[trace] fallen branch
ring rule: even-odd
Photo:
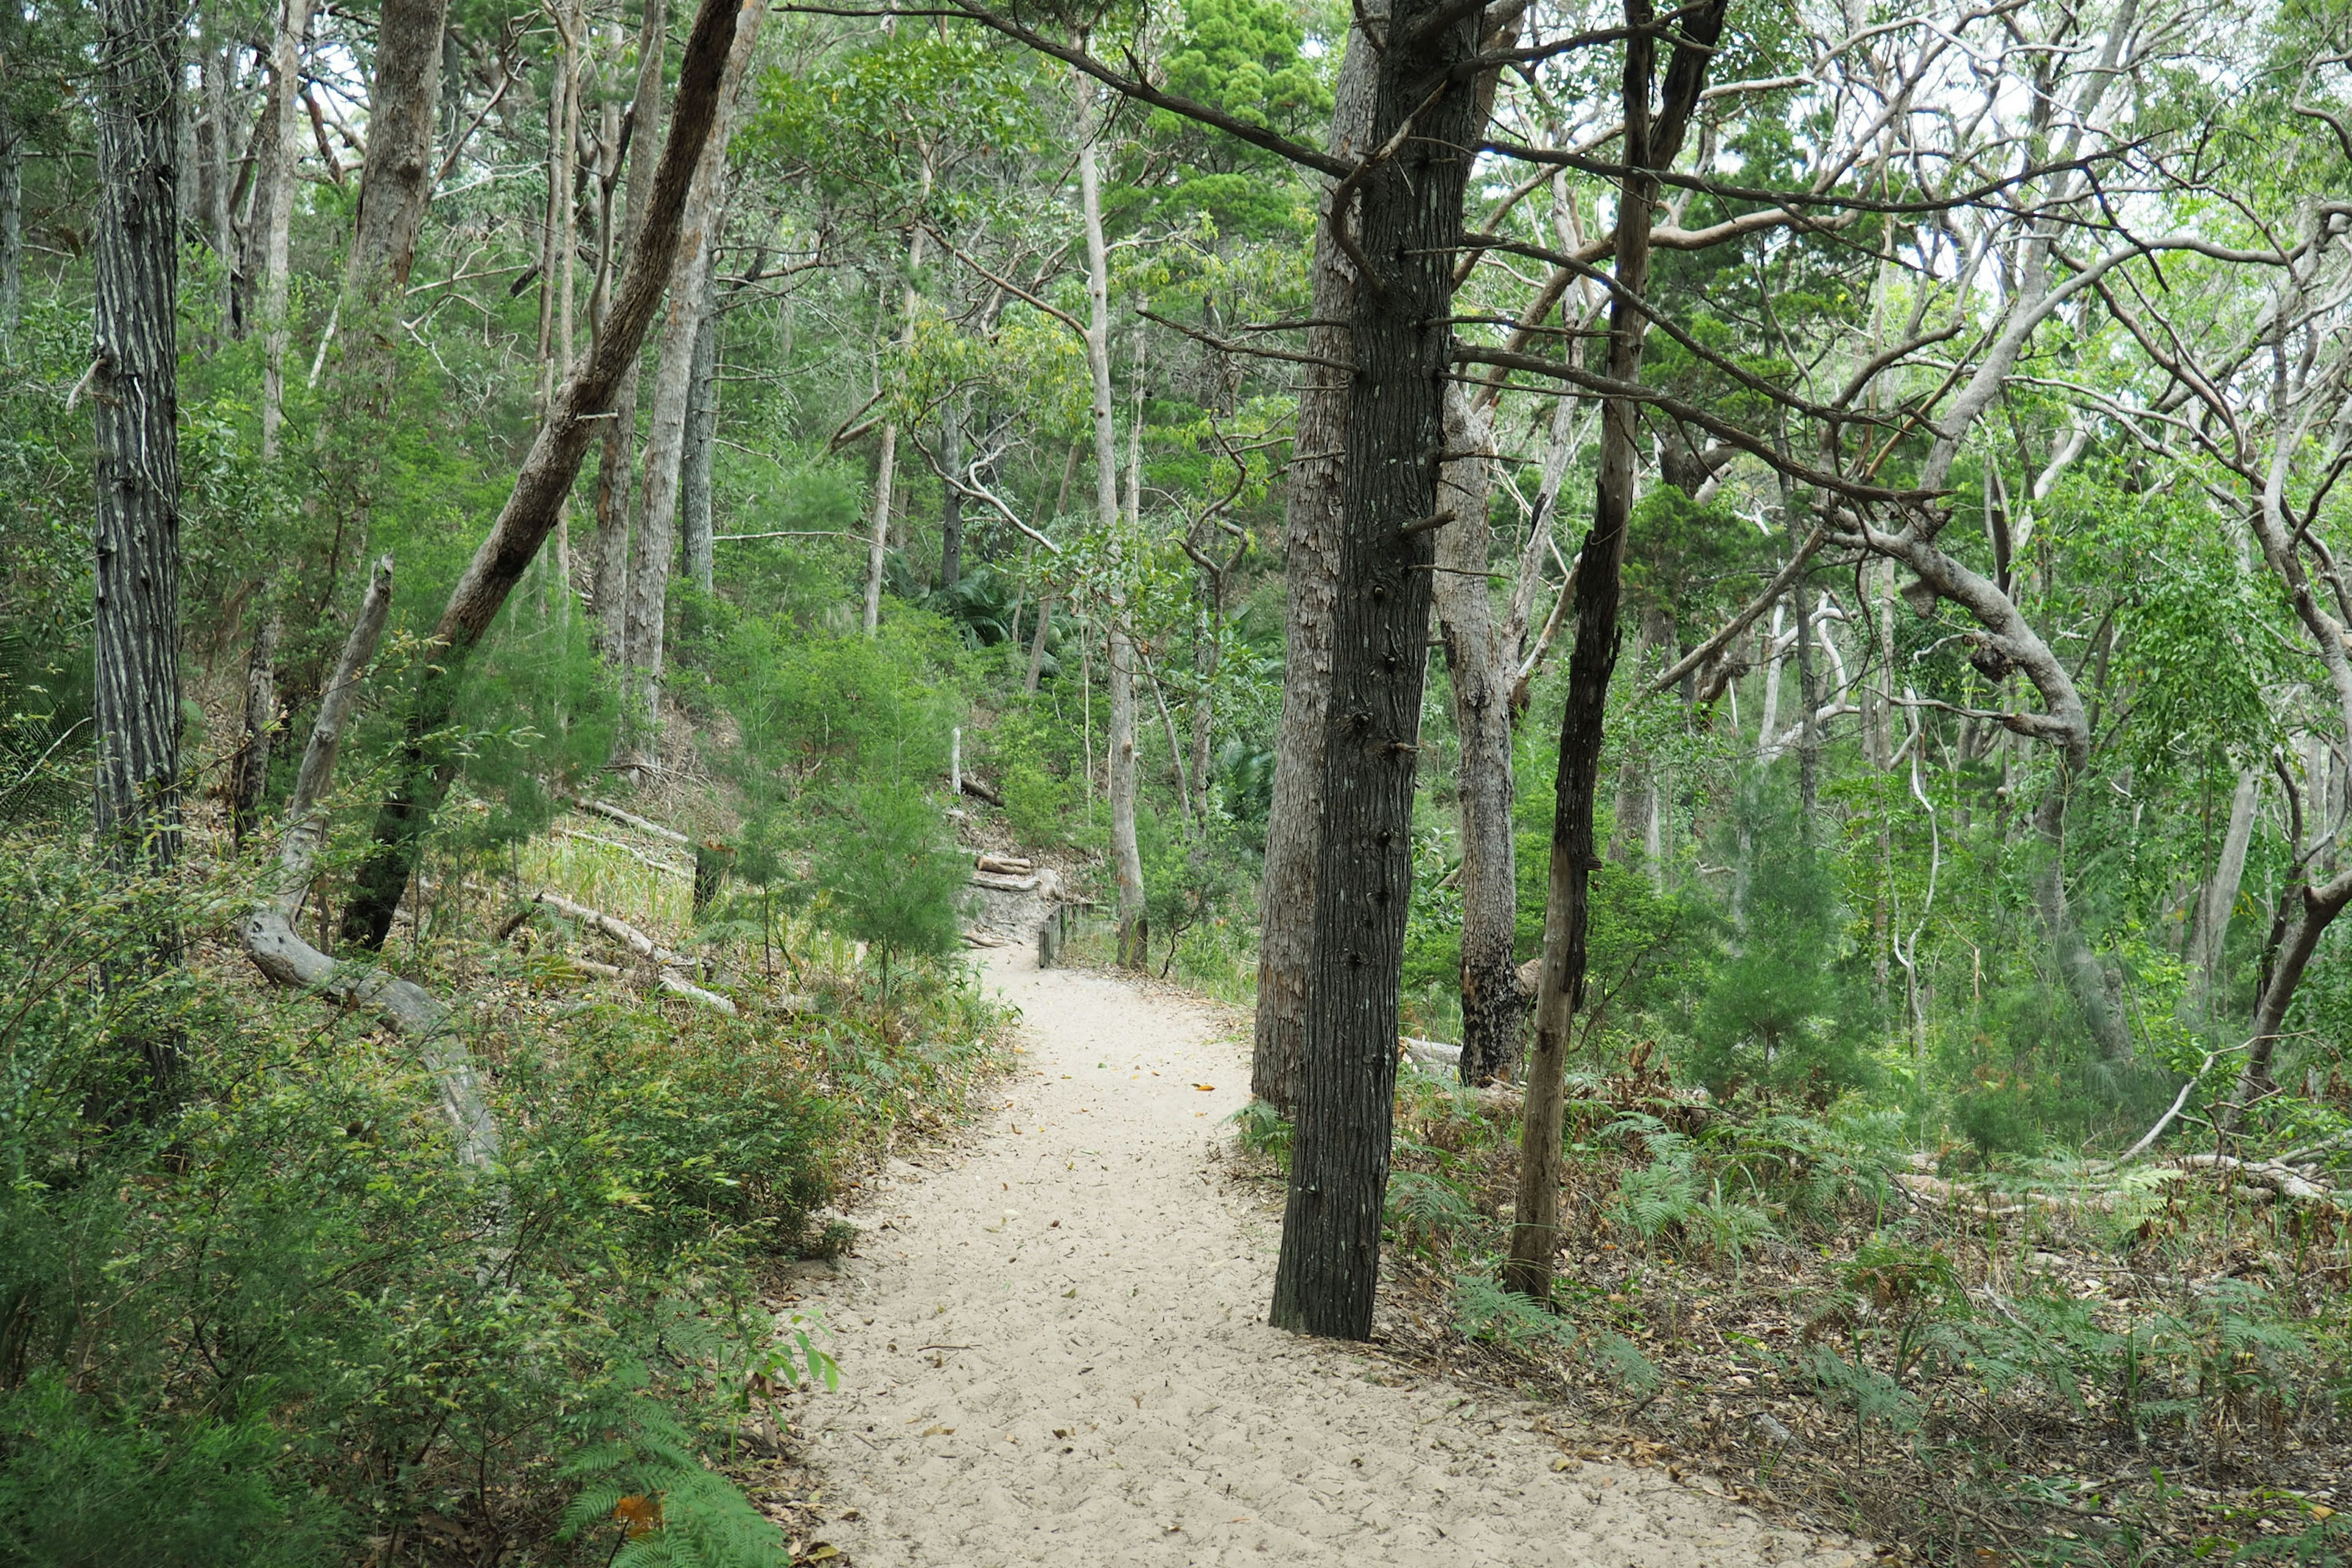
[[[959,782],[961,793],[1000,808],[1003,805],[1002,795],[995,790],[966,773]]]
[[[632,953],[658,966],[655,978],[663,988],[733,1016],[739,1010],[730,999],[688,982],[677,967],[690,962],[682,955],[658,943],[635,927],[613,916],[572,901],[551,890],[541,890],[533,901],[596,931],[628,949]]]
[[[609,803],[584,797],[572,797],[572,803],[577,809],[614,820],[669,842],[690,847],[694,842],[688,836],[631,813]]]
[[[2175,1163],[2183,1169],[2203,1169],[2233,1173],[2248,1183],[2267,1188],[2293,1201],[2337,1204],[2340,1196],[2333,1191],[2317,1185],[2286,1165],[2273,1162],[2247,1162],[2230,1155],[2208,1152],[2180,1155]]]
[[[661,872],[691,879],[694,875],[692,868],[662,860],[621,842],[557,826],[549,830],[553,836],[572,838],[622,851],[647,867]]]

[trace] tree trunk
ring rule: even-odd
[[[180,832],[179,537],[180,474],[176,440],[176,245],[175,202],[177,9],[158,0],[103,0],[99,53],[100,204],[95,225],[95,363],[91,381],[96,439],[95,623],[96,816],[98,842],[121,864],[168,868],[176,858]]]
[[[952,591],[959,584],[961,569],[962,532],[962,494],[955,482],[942,486],[941,553],[938,582],[941,591]],[[963,411],[961,395],[948,397],[941,406],[941,467],[960,482],[963,468]]]
[[[1535,1042],[1526,1090],[1519,1178],[1505,1283],[1513,1291],[1549,1302],[1553,1253],[1558,1246],[1564,1074],[1574,1016],[1583,1004],[1588,956],[1590,876],[1595,867],[1594,809],[1608,691],[1617,653],[1619,600],[1641,433],[1638,404],[1623,397],[1605,401],[1594,517],[1580,557],[1576,598],[1577,619],[1559,755],[1544,943],[1536,1008]],[[1700,10],[1685,13],[1684,32],[1665,73],[1664,100],[1652,121],[1655,42],[1646,32],[1624,45],[1622,148],[1629,171],[1671,167],[1704,84],[1706,65],[1721,30],[1728,0],[1709,0]],[[1640,306],[1647,289],[1655,177],[1628,172],[1620,195],[1608,341],[1608,376],[1616,383],[1639,383],[1647,321]],[[1649,0],[1625,0],[1628,26],[1646,28],[1654,18]]]
[[[346,273],[347,292],[374,306],[407,285],[422,224],[432,195],[436,169],[433,154],[442,75],[443,38],[449,0],[384,0],[379,20],[358,214]]]
[[[1433,593],[1450,677],[1452,710],[1460,746],[1456,792],[1461,818],[1463,911],[1460,931],[1460,985],[1463,1013],[1461,1081],[1473,1087],[1508,1079],[1521,1055],[1522,1002],[1514,959],[1517,895],[1513,833],[1513,737],[1509,699],[1513,675],[1499,639],[1486,572],[1492,542],[1487,513],[1490,478],[1491,416],[1456,382],[1447,390],[1444,445],[1452,454],[1441,475],[1436,510],[1454,518],[1437,528]]]
[[[2242,1130],[2251,1105],[2269,1089],[2275,1047],[2290,1005],[2310,960],[2330,924],[2352,900],[2352,869],[2317,886],[2303,880],[2284,897],[2291,901],[2287,921],[2253,1016],[2249,1053],[2230,1104],[2222,1113],[2222,1128],[2232,1134]]]
[[[714,521],[712,488],[717,422],[721,387],[719,377],[720,312],[718,304],[714,266],[706,269],[700,320],[697,335],[679,479],[680,528],[688,573],[699,593],[708,595],[714,591]]]
[[[1106,788],[1111,813],[1111,847],[1115,877],[1118,963],[1129,968],[1142,968],[1148,961],[1149,933],[1136,826],[1135,657],[1129,635],[1123,574],[1127,530],[1118,498],[1117,447],[1110,371],[1107,255],[1101,220],[1097,140],[1103,120],[1093,83],[1082,84],[1082,117],[1078,156],[1089,311],[1085,343],[1090,375],[1097,521],[1108,540],[1111,605],[1107,643],[1109,713]]]
[[[180,842],[179,521],[180,473],[176,444],[176,198],[178,9],[160,0],[101,0],[98,47],[99,205],[94,226],[95,276],[93,405],[96,439],[94,616],[95,829],[99,852],[125,871],[164,871],[175,862]],[[110,991],[178,963],[179,932],[166,928],[110,959],[100,979]],[[142,1038],[149,1106],[168,1105],[181,1074],[181,1041],[166,1027]]]
[[[896,449],[898,433],[895,421],[883,425],[879,437],[875,501],[865,585],[863,629],[871,637],[878,631],[882,581],[889,542],[890,523],[895,494]],[[909,234],[899,341],[902,351],[912,346],[920,297],[915,283],[925,255],[929,232],[919,215]],[[925,199],[929,196],[933,174],[927,151],[920,170],[920,193]],[[877,366],[877,393],[881,386]]]
[[[709,274],[724,219],[726,154],[733,123],[732,87],[719,107],[687,204],[658,356],[646,437],[642,484],[631,543],[623,672],[626,698],[622,756],[638,768],[651,767],[658,759],[668,579],[676,547],[686,428],[703,319],[710,300]]]
[[[1291,1174],[1270,1317],[1277,1328],[1362,1340],[1371,1330],[1392,1121],[1399,978],[1411,879],[1411,820],[1427,649],[1444,391],[1451,369],[1453,267],[1481,102],[1469,65],[1480,42],[1480,16],[1438,0],[1401,0],[1391,7],[1365,144],[1381,149],[1349,178],[1360,195],[1336,202],[1324,222],[1378,273],[1362,279],[1348,310],[1349,380],[1328,695],[1325,709],[1311,942]]]
[[[284,363],[290,334],[290,226],[302,139],[302,121],[296,112],[303,47],[310,28],[312,0],[281,0],[271,60],[269,89],[275,134],[262,151],[267,163],[263,178],[268,203],[265,221],[262,313],[264,342],[261,455],[266,463],[278,456],[284,397]]]
[[[2225,943],[2244,869],[2260,792],[2261,773],[2252,768],[2242,771],[2233,793],[2221,855],[2200,893],[2185,956],[2198,1014],[2211,1012],[2222,982]]]
[[[591,596],[594,617],[592,638],[600,656],[609,664],[621,664],[625,638],[631,502],[634,492],[628,482],[631,451],[635,440],[640,365],[632,358],[616,395],[614,412],[604,431],[596,489],[596,531],[591,563]],[[625,233],[628,251],[633,256],[646,214],[653,182],[650,152],[659,133],[663,105],[661,90],[666,40],[666,0],[646,0],[638,42],[639,73],[629,117]],[[604,314],[599,314],[596,330],[600,340],[604,331]]]
[[[1318,804],[1326,711],[1330,688],[1341,489],[1350,398],[1349,374],[1329,366],[1347,363],[1358,277],[1326,214],[1314,241],[1306,353],[1323,363],[1308,367],[1298,399],[1285,505],[1286,613],[1281,714],[1261,886],[1259,953],[1251,1080],[1252,1094],[1287,1118],[1295,1112],[1305,1037],[1307,976],[1321,820]],[[1362,28],[1383,24],[1387,0],[1365,0],[1348,41],[1335,91],[1328,145],[1337,158],[1361,157],[1368,150],[1381,53]]]
[[[230,777],[230,821],[233,845],[240,850],[256,819],[268,780],[277,711],[276,658],[281,629],[279,618],[274,612],[266,616],[256,632],[248,656],[242,736]]]
[[[0,353],[11,349],[21,318],[23,260],[22,198],[23,136],[4,102],[0,102]]]
[[[688,197],[724,98],[744,71],[764,11],[763,0],[702,0],[682,59],[673,121],[627,271],[593,353],[572,374],[540,429],[500,516],[455,586],[433,634],[440,656],[425,668],[405,718],[405,742],[341,925],[344,939],[378,949],[388,932],[425,832],[457,771],[457,760],[432,743],[455,708],[467,659],[555,525],[589,445],[612,406],[627,365],[636,358],[680,251]]]
[[[230,50],[209,37],[200,57],[197,152],[202,162],[199,218],[220,270],[217,307],[222,336],[236,337],[236,300],[237,257],[232,206],[234,153],[230,98]]]
[[[1032,637],[1023,685],[1024,695],[1034,695],[1039,686],[1045,647],[1055,606],[1055,598],[1049,595],[1041,602],[1038,620]]]

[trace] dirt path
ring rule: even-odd
[[[830,1500],[855,1516],[826,1529],[856,1568],[991,1568],[997,1564],[1486,1564],[1683,1568],[1794,1563],[1824,1568],[1853,1563],[1853,1546],[1766,1525],[1747,1510],[1651,1471],[1587,1463],[1555,1471],[1558,1446],[1528,1429],[1532,1409],[1476,1398],[1429,1379],[1394,1387],[1370,1379],[1397,1375],[1338,1347],[1271,1330],[1263,1321],[1277,1242],[1275,1224],[1225,1191],[1212,1155],[1245,1096],[1245,1047],[1226,1041],[1206,1013],[1088,972],[1039,971],[1024,948],[991,954],[989,981],[1025,1013],[1023,1066],[974,1149],[893,1163],[867,1214],[859,1254],[813,1293],[836,1336],[843,1385],[800,1406]]]

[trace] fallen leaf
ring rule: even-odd
[[[937,1435],[954,1435],[955,1427],[936,1425],[926,1429],[920,1436],[927,1436]]]
[[[1213,1092],[1214,1089],[1213,1085],[1202,1083],[1194,1083],[1192,1087],[1197,1090],[1207,1092]]]
[[[624,1522],[627,1538],[635,1540],[660,1527],[662,1521],[661,1504],[657,1497],[634,1494],[621,1498],[613,1508],[612,1517]]]

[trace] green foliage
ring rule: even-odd
[[[884,993],[889,990],[892,961],[940,957],[959,949],[958,916],[969,874],[968,858],[954,847],[939,808],[926,793],[903,784],[854,785],[845,791],[835,804],[840,816],[856,829],[822,837],[815,851],[812,879],[821,897],[818,919],[843,934],[870,944],[879,955]]]
[[[704,1466],[699,1446],[658,1399],[647,1395],[645,1368],[633,1364],[617,1369],[599,1423],[613,1435],[575,1453],[562,1468],[562,1478],[583,1489],[564,1507],[558,1540],[614,1542],[604,1557],[616,1568],[633,1564],[649,1568],[787,1568],[791,1559],[777,1529],[734,1485]]]

